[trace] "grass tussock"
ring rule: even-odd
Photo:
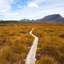
[[[33,38],[30,34],[29,36],[29,31],[33,28],[35,28],[33,32],[33,33],[39,37],[39,42],[37,51],[36,58],[37,59],[35,64],[64,64],[64,25],[48,24],[36,24],[29,23],[25,24],[15,24],[9,25],[11,24],[7,25],[3,24],[3,26],[0,26],[0,64],[25,64],[25,61],[27,54],[29,51],[33,41]]]

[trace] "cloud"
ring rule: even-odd
[[[32,3],[28,4],[28,7],[31,8],[36,7],[34,8],[39,8],[38,4],[31,2]]]
[[[0,0],[0,19],[7,20],[18,20],[26,18],[27,19],[36,19],[41,18],[47,15],[57,13],[62,14],[60,15],[64,16],[64,1],[63,0],[59,1],[61,0]],[[18,3],[18,1],[19,1],[19,2]],[[22,3],[21,4],[21,2],[22,2]],[[13,5],[12,6],[12,4],[13,4]]]
[[[10,9],[10,5],[13,0],[0,0],[0,12],[6,11]]]
[[[43,2],[45,2],[45,0],[31,0],[29,4],[28,2],[28,7],[33,8],[33,7],[38,8],[39,8],[40,4]]]

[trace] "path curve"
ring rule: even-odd
[[[38,37],[31,32],[34,30],[32,30],[29,32],[32,37],[34,37],[33,45],[32,45],[30,50],[26,58],[25,64],[35,64],[36,58],[35,59],[36,55],[36,54],[38,43]]]

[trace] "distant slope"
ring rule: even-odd
[[[46,23],[50,22],[59,23],[64,23],[64,19],[61,15],[57,14],[52,14],[54,15],[50,15],[46,16],[43,18],[37,21],[48,22]]]
[[[36,22],[41,23],[39,22],[44,23],[62,23],[60,24],[64,23],[64,18],[59,14],[52,14],[54,15],[50,15],[46,16],[43,18],[35,20],[24,19],[20,20],[19,21],[15,20],[4,21],[0,21],[0,25],[2,23],[6,24],[13,23],[17,24],[15,23],[36,23],[34,22],[38,23]]]

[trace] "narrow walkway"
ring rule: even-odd
[[[34,38],[33,45],[32,45],[30,50],[26,58],[25,64],[35,64],[36,59],[35,56],[36,58],[36,53],[38,42],[38,37],[33,34],[32,31],[32,30],[29,32],[31,36],[32,35]]]

